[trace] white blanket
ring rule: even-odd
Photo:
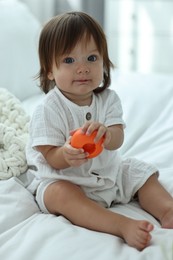
[[[0,179],[7,179],[13,176],[18,176],[26,171],[27,167],[26,159],[25,154],[25,147],[28,136],[28,127],[29,117],[24,110],[20,101],[12,94],[4,88],[0,88]]]
[[[150,221],[154,224],[154,230],[151,232],[152,236],[151,244],[141,252],[125,244],[123,240],[115,236],[92,231],[72,225],[68,220],[61,216],[57,217],[53,215],[42,214],[39,210],[32,195],[26,190],[23,183],[16,176],[9,179],[0,181],[0,259],[5,260],[85,260],[93,259],[96,260],[147,260],[153,259],[162,260],[173,260],[173,230],[163,229],[155,218],[141,209],[137,202],[132,202],[126,205],[117,205],[110,209],[111,210],[128,216],[137,219],[146,219]],[[126,136],[124,145],[121,151],[123,157],[133,156],[154,163],[160,171],[160,180],[173,196],[173,100],[172,96],[173,90],[173,76],[148,76],[137,74],[128,74],[114,73],[111,87],[117,91],[121,98],[124,111],[124,116],[127,126],[125,132]],[[30,176],[20,175],[21,179],[27,184]],[[28,109],[33,108],[34,104],[29,105],[28,101],[22,105]]]
[[[102,233],[92,231],[72,225],[71,223],[62,216],[58,217],[51,215],[41,214],[32,196],[18,181],[15,177],[8,180],[0,182],[0,195],[1,199],[0,210],[0,253],[1,259],[6,260],[66,260],[87,260],[91,259],[98,260],[124,260],[128,259],[135,260],[148,260],[152,259],[163,260],[172,259],[173,253],[173,231],[160,228],[159,223],[151,216],[142,210],[137,203],[131,203],[127,205],[118,205],[110,210],[138,219],[147,219],[153,223],[155,227],[152,233],[152,238],[151,245],[141,252],[125,244],[123,240],[114,236]],[[172,171],[169,177],[173,184]]]

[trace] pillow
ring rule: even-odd
[[[133,157],[153,163],[160,169],[173,168],[173,162],[172,158],[173,152],[173,100],[172,96],[173,90],[173,75],[165,74],[145,74],[133,72],[126,73],[117,70],[112,72],[112,81],[111,88],[115,90],[121,99],[124,113],[124,119],[126,124],[125,133],[125,138],[124,143],[120,150],[124,157]]]
[[[40,92],[40,90],[35,81],[34,76],[39,72],[39,66],[37,48],[38,38],[41,26],[35,17],[31,13],[25,4],[22,3],[17,0],[1,0],[0,3],[0,70],[0,87],[8,89],[12,93],[18,98],[22,100]]]

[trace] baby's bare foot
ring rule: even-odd
[[[173,206],[169,208],[163,216],[161,220],[161,222],[162,228],[173,229]]]
[[[142,250],[149,245],[150,239],[151,241],[151,236],[150,232],[153,230],[154,226],[150,223],[147,221],[140,221],[129,219],[129,221],[125,224],[127,224],[125,229],[124,236],[123,236],[128,245],[132,246],[138,249],[138,250]]]

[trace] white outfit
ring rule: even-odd
[[[116,93],[112,90],[107,89],[99,94],[93,94],[92,104],[89,106],[79,106],[73,103],[64,96],[56,86],[55,88],[46,95],[44,100],[36,109],[33,115],[30,126],[30,139],[26,151],[28,165],[31,166],[29,170],[35,176],[33,181],[28,188],[33,194],[36,193],[36,199],[42,211],[47,213],[43,199],[44,191],[49,184],[58,180],[67,180],[73,183],[80,185],[83,190],[89,198],[97,201],[106,207],[110,207],[112,202],[119,203],[126,203],[130,201],[137,191],[157,169],[152,165],[133,159],[127,159],[123,161],[120,157],[117,150],[111,151],[104,149],[100,155],[92,159],[89,159],[88,162],[79,167],[71,167],[66,169],[58,170],[50,167],[40,152],[33,148],[39,145],[47,145],[62,146],[69,137],[69,132],[82,126],[87,120],[89,114],[91,117],[90,121],[97,121],[107,126],[118,124],[124,124],[122,117],[122,109],[120,100]]]

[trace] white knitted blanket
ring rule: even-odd
[[[0,179],[7,179],[13,176],[18,176],[23,173],[27,170],[27,166],[25,154],[25,146],[27,141],[28,135],[28,129],[29,117],[24,110],[20,101],[12,94],[4,88],[0,88]]]

